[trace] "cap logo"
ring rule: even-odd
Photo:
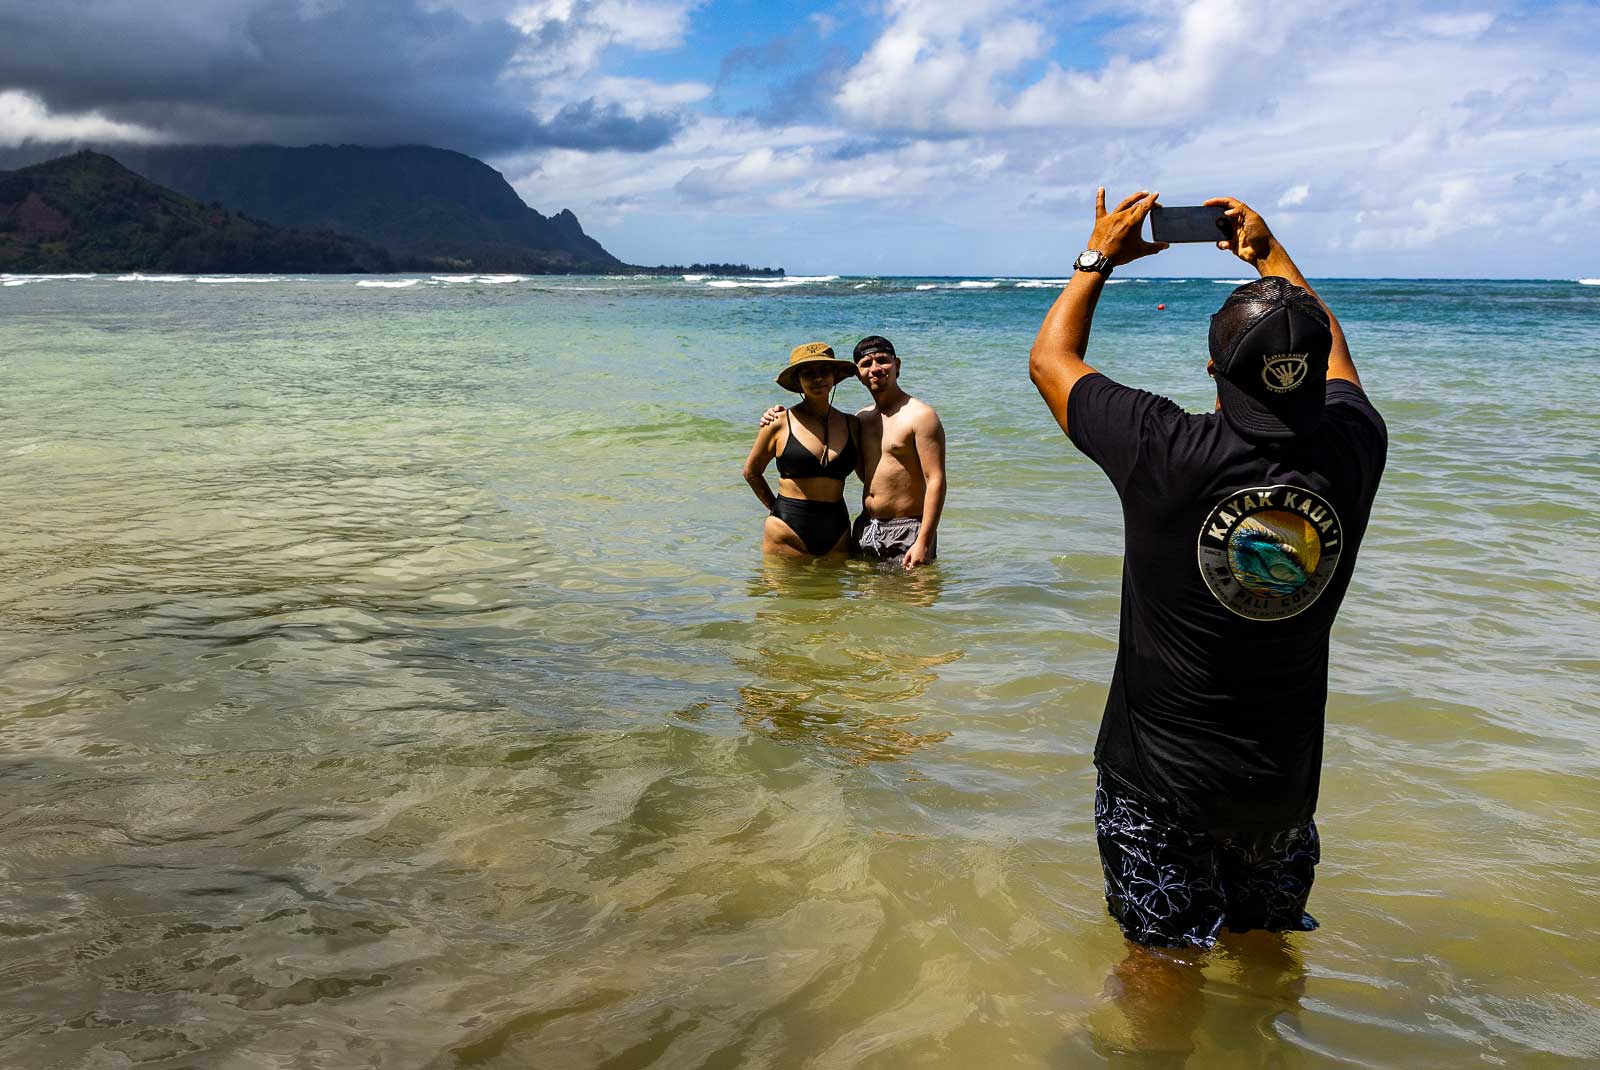
[[[1266,356],[1262,373],[1262,379],[1267,388],[1274,393],[1285,393],[1296,388],[1306,379],[1309,368],[1309,355],[1304,353],[1285,353]]]

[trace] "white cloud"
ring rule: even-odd
[[[1088,73],[1052,66],[1048,73],[1018,96],[1011,121],[1025,125],[1168,125],[1204,116],[1226,98],[1229,104],[1261,92],[1260,73],[1268,71],[1294,28],[1299,36],[1313,31],[1314,24],[1329,17],[1339,5],[1324,5],[1314,16],[1301,7],[1274,3],[1269,0],[1197,0],[1182,4],[1155,3],[1149,14],[1173,27],[1156,52],[1148,58],[1135,59],[1123,53],[1115,54],[1099,72]]]
[[[43,142],[99,141],[154,144],[164,140],[161,135],[134,124],[113,121],[95,112],[72,114],[51,112],[36,96],[17,90],[0,90],[0,146],[16,147],[32,141]]]
[[[1440,37],[1466,39],[1479,37],[1494,23],[1495,17],[1491,12],[1475,12],[1449,13],[1424,16],[1416,20],[1415,28],[1422,33]]]
[[[681,46],[690,25],[690,16],[703,0],[535,0],[517,7],[506,19],[526,36],[529,42],[518,64],[520,72],[537,76],[575,78],[596,70],[607,48],[618,47],[635,51],[658,51]]]
[[[768,147],[760,147],[724,164],[696,167],[687,172],[677,183],[677,188],[689,199],[701,201],[717,201],[735,197],[747,197],[750,193],[777,192],[784,183],[815,173],[814,151],[807,146],[792,151],[780,152]]]
[[[1022,65],[1045,54],[1052,39],[1042,23],[1021,16],[1022,5],[1012,0],[890,0],[888,26],[847,76],[834,102],[841,114],[868,128],[931,131],[971,131],[1003,122],[995,83]]]
[[[619,103],[630,114],[675,108],[702,101],[710,95],[712,87],[706,83],[694,82],[663,83],[639,78],[617,77],[602,77],[586,83],[600,100]]]
[[[1130,9],[1131,21],[1105,42],[1111,57],[1098,71],[1069,69],[1054,61],[1020,89],[1011,84],[1054,47],[1059,14],[1027,0],[892,0],[884,30],[848,76],[834,101],[843,117],[873,129],[966,134],[1010,128],[1038,129],[1116,126],[1166,126],[1204,115],[1211,108],[1261,93],[1262,77],[1291,38],[1301,45],[1348,11],[1353,0],[1330,0],[1313,12],[1267,0],[1145,0]]]
[[[706,0],[536,0],[517,4],[504,18],[524,35],[525,43],[505,75],[509,81],[527,84],[530,108],[548,122],[572,105],[614,106],[623,114],[637,118],[655,112],[677,111],[706,99],[713,89],[699,81],[667,82],[607,72],[626,63],[625,53],[656,52],[680,48],[691,26],[691,16]]]
[[[1484,204],[1485,197],[1470,178],[1456,177],[1441,182],[1428,197],[1417,197],[1408,205],[1357,213],[1354,220],[1356,228],[1346,247],[1353,251],[1375,251],[1409,250],[1436,244],[1441,238],[1466,230],[1485,227],[1495,222],[1495,216]]]
[[[1253,0],[1135,0],[1128,22],[1088,44],[1071,37],[1083,27],[1037,0],[888,0],[882,22],[816,123],[782,126],[703,115],[674,143],[644,158],[550,154],[518,183],[533,203],[588,208],[614,219],[625,211],[647,211],[658,233],[680,225],[694,235],[735,216],[753,233],[765,219],[775,235],[806,233],[805,247],[825,256],[816,227],[842,219],[840,249],[858,248],[862,232],[945,233],[966,226],[1007,262],[955,263],[961,244],[928,238],[926,247],[904,246],[903,271],[1056,270],[1049,248],[1078,241],[1090,220],[1092,187],[1161,189],[1168,204],[1228,193],[1267,207],[1300,249],[1351,275],[1401,269],[1389,257],[1435,258],[1454,270],[1466,250],[1506,244],[1535,195],[1567,211],[1573,247],[1600,245],[1600,227],[1579,206],[1600,202],[1600,73],[1591,60],[1597,37],[1557,9],[1499,22],[1479,11],[1440,6],[1428,13],[1335,0],[1308,10]],[[791,260],[780,247],[749,256]]]
[[[735,199],[754,208],[764,205],[763,194],[777,191],[781,170],[790,169],[789,179],[801,177],[792,164],[804,153],[816,157],[817,147],[837,140],[843,135],[836,129],[807,126],[767,129],[745,120],[703,118],[688,128],[678,140],[644,158],[632,153],[558,150],[498,162],[522,197],[543,212],[570,206],[587,220],[593,207],[608,216],[616,204],[633,208],[648,204],[661,211],[674,212],[680,199],[676,188],[691,172],[702,172],[690,185],[708,195],[695,203]],[[739,188],[723,187],[720,194],[714,180],[718,174],[738,175]],[[770,186],[764,188],[759,180],[764,175]]]

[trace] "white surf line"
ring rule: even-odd
[[[771,289],[784,288],[836,281],[840,276],[831,275],[827,276],[793,276],[775,279],[756,279],[752,278],[732,279],[714,279],[704,282],[705,287],[724,289],[741,288],[756,288]]]
[[[944,290],[960,291],[965,290],[988,290],[997,288],[1001,285],[1000,281],[961,280],[959,281],[915,285],[915,291]]]

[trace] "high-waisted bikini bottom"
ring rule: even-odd
[[[809,553],[820,556],[831,552],[844,534],[849,530],[850,522],[847,508],[843,500],[829,502],[799,499],[778,495],[771,514],[786,523],[800,538]]]

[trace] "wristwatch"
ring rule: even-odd
[[[1074,270],[1095,272],[1107,276],[1111,273],[1113,266],[1108,257],[1100,251],[1093,249],[1087,249],[1079,254],[1074,262]]]

